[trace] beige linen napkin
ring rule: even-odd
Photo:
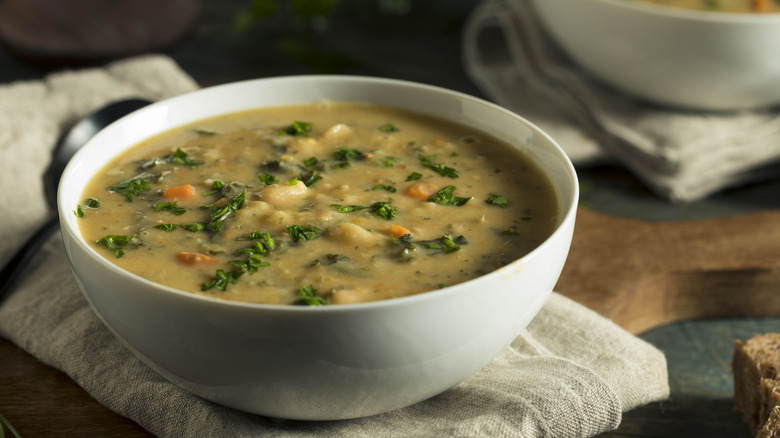
[[[465,25],[463,39],[463,60],[468,75],[492,100],[530,119],[555,138],[569,154],[575,164],[583,164],[608,157],[622,163],[659,194],[679,202],[696,201],[725,188],[780,175],[780,111],[746,111],[731,113],[707,113],[666,109],[637,102],[601,87],[560,52],[543,31],[528,0],[484,0],[473,12]]]
[[[59,237],[49,240],[0,308],[0,333],[42,361],[66,373],[101,403],[159,436],[240,437],[270,436],[291,437],[322,436],[344,437],[417,436],[586,437],[616,428],[623,411],[669,396],[665,357],[660,351],[571,300],[555,293],[530,326],[503,352],[480,372],[440,395],[410,407],[374,417],[344,421],[320,422],[280,421],[247,414],[213,404],[178,388],[141,363],[118,342],[95,316],[81,294],[69,268]],[[0,172],[5,190],[0,191],[0,200],[7,223],[0,230],[0,262],[5,263],[16,247],[46,215],[40,180],[60,127],[112,99],[134,95],[154,99],[195,89],[195,84],[169,58],[154,56],[123,61],[100,69],[55,74],[43,81],[16,83],[0,87]]]

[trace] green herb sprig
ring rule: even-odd
[[[292,303],[295,305],[320,306],[326,305],[329,303],[328,300],[316,294],[317,290],[309,284],[298,289],[298,298]]]
[[[450,206],[454,206],[459,207],[464,205],[472,198],[459,197],[454,194],[455,186],[450,185],[443,188],[428,198],[426,202],[432,202],[441,205]]]

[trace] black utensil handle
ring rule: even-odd
[[[50,235],[59,228],[59,218],[55,215],[39,228],[37,232],[31,236],[2,269],[0,272],[0,305],[2,303],[16,282],[23,269],[46,241]]]

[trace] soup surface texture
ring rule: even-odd
[[[750,12],[762,12],[775,13],[780,12],[780,2],[776,0],[638,0],[644,2],[683,8],[710,11],[733,12],[741,13]]]
[[[473,279],[520,258],[547,238],[558,223],[559,201],[550,182],[536,164],[518,150],[470,128],[388,108],[367,105],[323,102],[309,105],[257,109],[204,120],[155,136],[123,153],[93,177],[83,194],[83,203],[75,207],[83,236],[98,252],[117,265],[146,279],[182,290],[225,299],[257,303],[319,305],[374,301],[416,294]]]

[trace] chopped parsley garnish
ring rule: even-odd
[[[109,191],[120,194],[124,194],[126,202],[131,202],[134,196],[136,196],[151,189],[151,185],[146,179],[138,178],[134,178],[122,181],[108,188]]]
[[[263,233],[264,237],[260,240],[256,241],[253,245],[241,249],[237,251],[237,254],[255,254],[260,256],[264,256],[274,248],[274,242],[272,238],[267,233]]]
[[[397,213],[397,208],[389,202],[376,202],[370,206],[370,212],[374,215],[383,219],[389,220],[395,217]]]
[[[280,132],[280,134],[284,134],[292,136],[308,136],[312,129],[313,123],[309,122],[295,121],[293,123]]]
[[[304,166],[308,167],[312,167],[317,165],[318,163],[318,159],[315,157],[311,157],[304,160],[303,161]]]
[[[427,168],[433,170],[438,173],[442,176],[453,178],[459,178],[458,171],[453,168],[448,167],[441,163],[435,163],[434,160],[436,157],[436,155],[425,156],[420,154],[418,157],[421,163]]]
[[[85,201],[84,205],[88,208],[94,209],[98,208],[102,205],[100,201],[94,197],[90,197]]]
[[[364,159],[366,155],[361,151],[357,149],[348,148],[340,147],[337,151],[333,153],[333,157],[340,163],[336,163],[335,167],[340,168],[348,167],[351,165],[350,161]]]
[[[133,236],[123,235],[106,235],[100,239],[95,243],[101,244],[107,247],[113,251],[116,258],[121,258],[124,254],[123,248],[129,244],[133,238]]]
[[[374,186],[373,185],[372,190],[384,190],[394,194],[398,190],[394,187],[389,185],[380,184],[378,184]]]
[[[436,239],[420,241],[413,241],[411,235],[407,234],[393,241],[400,246],[401,252],[399,254],[401,261],[408,262],[415,259],[418,245],[427,249],[433,250],[437,253],[449,254],[462,250],[461,245],[467,244],[467,239],[463,236],[454,237],[450,234],[446,234],[440,238]]]
[[[456,196],[453,193],[456,188],[451,185],[445,187],[429,197],[426,202],[433,202],[441,205],[450,206],[462,206],[468,202],[472,197],[465,198]]]
[[[179,148],[177,148],[170,160],[174,164],[182,165],[186,165],[194,169],[199,165],[205,162],[188,158],[188,154]]]
[[[202,231],[206,228],[206,224],[199,222],[195,222],[197,223],[179,225],[181,224],[166,223],[155,226],[155,228],[165,231],[169,232],[181,228],[191,232],[197,232]]]
[[[268,173],[262,172],[257,175],[263,185],[267,185],[278,184],[279,180],[273,175],[272,175]]]
[[[244,205],[246,198],[246,188],[240,194],[230,199],[226,205],[222,206],[211,205],[205,207],[213,210],[212,216],[210,221],[207,225],[207,228],[213,231],[220,231],[226,218],[232,213],[238,210]]]
[[[362,158],[364,154],[360,150],[341,147],[337,151],[333,153],[334,158],[340,161],[347,161]]]
[[[387,156],[383,158],[381,162],[384,167],[391,167],[395,166],[397,159],[396,157],[391,156]]]
[[[494,205],[501,208],[505,208],[509,206],[509,200],[503,196],[499,194],[490,192],[488,197],[485,201],[487,204]]]
[[[99,208],[102,205],[100,201],[93,197],[90,197],[84,201],[84,205],[77,205],[76,210],[74,210],[74,214],[79,218],[84,218],[84,208],[95,209]]]
[[[423,175],[417,172],[412,172],[406,179],[407,182],[412,181],[419,180],[422,176]]]
[[[315,183],[323,178],[320,172],[314,169],[308,171],[299,175],[299,180],[301,181],[308,187]]]
[[[368,208],[368,206],[352,205],[330,204],[333,207],[337,209],[335,210],[341,213],[348,213],[362,210]]]
[[[385,123],[387,124],[381,125],[378,129],[381,131],[385,133],[391,133],[400,131],[397,127],[390,123]]]
[[[325,255],[325,259],[315,259],[311,264],[311,266],[319,266],[317,265],[326,266],[330,266],[340,262],[346,262],[350,260],[350,258],[346,256],[339,254],[334,254],[330,253]]]
[[[229,263],[242,271],[251,275],[257,272],[258,268],[269,266],[270,263],[262,259],[262,255],[256,254],[249,254],[246,261],[237,260],[233,260],[229,261]]]
[[[181,215],[187,212],[187,208],[180,207],[177,205],[177,201],[169,201],[171,202],[159,203],[152,206],[154,211],[168,211],[176,215]]]
[[[235,284],[238,278],[243,275],[244,271],[236,269],[227,272],[221,269],[217,269],[215,276],[212,280],[201,284],[201,290],[204,291],[211,289],[215,287],[221,291],[225,291],[229,284]]]
[[[460,245],[468,243],[467,242],[464,236],[459,236],[455,238],[451,234],[446,234],[438,239],[417,242],[426,248],[438,250],[442,253],[447,254],[459,251],[462,249]]]
[[[312,240],[318,238],[318,233],[320,230],[320,228],[313,226],[290,225],[286,227],[289,235],[295,242],[298,242]]]
[[[213,195],[214,194],[221,193],[221,192],[224,187],[225,186],[223,182],[219,180],[213,180],[211,188],[212,190],[203,194],[203,196]]]
[[[397,208],[390,202],[376,202],[369,206],[351,205],[331,204],[339,213],[349,213],[366,209],[369,209],[370,213],[383,219],[389,220],[395,217],[397,213]]]
[[[328,304],[328,300],[315,294],[318,291],[310,285],[306,285],[299,288],[298,293],[298,298],[292,304],[297,305],[320,306]]]

